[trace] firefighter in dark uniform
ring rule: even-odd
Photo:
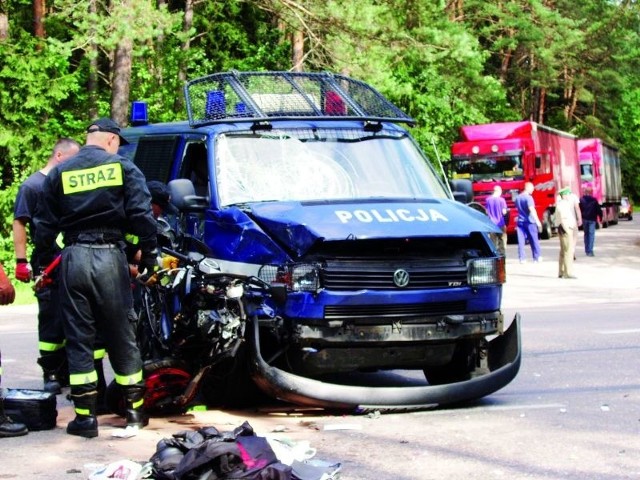
[[[33,278],[33,272],[39,272],[48,265],[40,265],[37,249],[33,249],[29,263],[26,258],[28,236],[35,237],[34,220],[40,202],[42,187],[47,174],[57,164],[78,153],[80,146],[75,140],[68,138],[61,138],[56,143],[46,165],[41,169],[28,177],[19,188],[14,207],[13,237],[16,260],[15,279],[24,282],[30,282]],[[57,282],[53,281],[46,286],[35,285],[38,304],[38,343],[40,355],[38,363],[43,369],[44,390],[56,394],[61,393],[61,388],[67,384],[68,371],[64,346],[64,336],[62,324],[58,310]],[[55,280],[55,273],[51,279]]]
[[[124,251],[124,232],[138,235],[141,253],[140,273],[151,272],[157,266],[156,225],[150,206],[151,198],[142,173],[133,163],[117,154],[119,145],[127,142],[120,135],[120,127],[110,118],[100,118],[88,126],[86,143],[77,154],[53,169],[46,178],[43,189],[43,210],[36,220],[36,244],[41,250],[45,261],[51,260],[53,242],[60,231],[64,234],[64,246],[60,268],[60,299],[70,376],[71,395],[77,416],[67,425],[67,433],[89,438],[98,436],[98,424],[96,416],[97,374],[94,368],[94,347],[97,332],[104,342],[117,383],[122,387],[126,401],[127,426],[144,427],[148,421],[143,410],[144,385],[141,360],[134,333],[135,315],[133,311],[128,263]]]

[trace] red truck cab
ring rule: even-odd
[[[495,185],[501,185],[510,213],[507,234],[514,234],[516,229],[515,199],[527,181],[533,182],[535,189],[533,195],[538,215],[543,225],[541,238],[549,238],[554,231],[553,216],[558,189],[564,186],[570,186],[574,194],[581,196],[580,170],[576,136],[529,121],[521,121],[462,126],[460,130],[460,141],[453,144],[449,175],[453,179],[468,179],[472,181],[475,202],[485,205],[486,198],[492,194]]]

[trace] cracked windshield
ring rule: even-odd
[[[403,199],[422,199],[447,198],[447,193],[425,158],[406,135],[394,132],[367,132],[359,130],[283,130],[254,134],[224,134],[217,141],[216,173],[221,206],[266,201],[348,200],[374,198]]]

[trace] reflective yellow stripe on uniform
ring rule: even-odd
[[[55,242],[57,246],[61,249],[62,249],[65,247],[64,240],[64,235],[61,231],[56,238]]]
[[[205,405],[196,404],[198,405],[193,405],[188,408],[187,410],[188,412],[207,411],[207,406]]]
[[[61,176],[63,191],[65,195],[94,190],[102,188],[123,185],[123,178],[122,167],[120,163],[116,162],[80,170],[62,171]]]
[[[125,240],[129,243],[133,245],[137,245],[139,242],[139,237],[133,234],[131,234],[127,233],[126,235],[125,233]]]
[[[38,343],[38,348],[40,351],[49,352],[54,352],[64,348],[64,343],[57,344],[55,343],[51,343],[40,341]]]
[[[94,350],[94,360],[103,360],[106,354],[106,349],[103,348],[101,349]]]
[[[113,374],[117,384],[124,386],[137,384],[143,380],[143,374],[142,370],[141,370],[131,375],[123,375]]]
[[[75,386],[87,384],[99,381],[98,380],[97,371],[93,370],[88,372],[75,374],[71,374],[69,377],[69,382],[71,386]]]

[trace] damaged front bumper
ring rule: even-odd
[[[484,397],[506,386],[518,373],[521,361],[520,315],[516,314],[509,328],[502,334],[491,340],[488,347],[488,362],[489,372],[465,381],[440,385],[412,386],[401,387],[353,386],[328,383],[297,375],[269,365],[261,357],[258,324],[254,322],[252,345],[252,378],[259,387],[272,397],[294,404],[329,408],[366,410],[381,409],[416,409],[458,403]]]

